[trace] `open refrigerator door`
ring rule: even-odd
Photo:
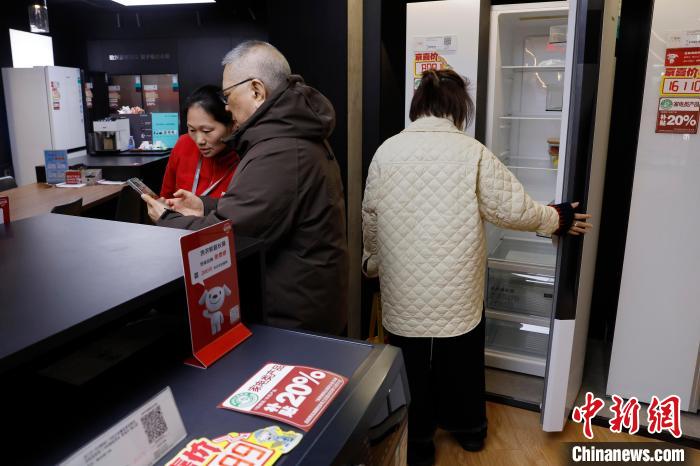
[[[486,145],[515,175],[533,199],[544,204],[558,202],[564,155],[559,153],[566,137],[566,118],[569,81],[565,79],[572,59],[567,54],[568,2],[549,2],[536,4],[497,6],[492,7],[491,20]],[[486,307],[486,362],[488,366],[543,377],[545,373],[555,286],[557,249],[550,238],[542,238],[532,233],[504,230],[489,224],[487,230],[489,252],[485,301]]]

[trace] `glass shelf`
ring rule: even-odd
[[[536,120],[557,121],[562,119],[561,112],[557,111],[550,112],[552,113],[541,115],[543,114],[537,114],[529,115],[525,114],[519,115],[504,115],[499,117],[499,119],[506,120]]]
[[[519,65],[503,65],[501,68],[504,70],[518,71],[527,72],[539,72],[560,71],[564,71],[565,67],[563,66],[541,66]]]
[[[556,264],[556,249],[549,240],[545,240],[541,241],[510,238],[504,238],[498,244],[488,258],[502,262],[521,264],[551,269],[553,270]]]
[[[487,319],[486,324],[486,348],[513,354],[541,358],[546,358],[549,336],[549,328],[495,319]]]
[[[552,165],[552,161],[546,159],[515,156],[506,155],[500,159],[509,169],[529,169],[538,170],[557,171],[557,168]]]

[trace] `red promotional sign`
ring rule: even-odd
[[[308,367],[268,363],[222,403],[220,407],[273,419],[283,422],[303,430],[308,431],[316,422],[347,382],[347,378],[329,371]]]
[[[230,221],[225,221],[184,236],[180,239],[182,252],[193,357],[185,362],[188,364],[206,368],[252,334],[240,321],[240,305],[233,233]]]
[[[10,224],[10,214],[9,197],[5,196],[0,197],[0,224]]]
[[[698,124],[700,117],[700,98],[665,97],[660,97],[656,125],[656,133],[695,134],[697,134]]]
[[[65,183],[68,184],[78,184],[82,183],[82,174],[80,170],[67,170],[65,173]]]
[[[693,66],[700,65],[700,47],[686,47],[684,48],[670,48],[666,49],[665,62],[665,67],[672,67]]]

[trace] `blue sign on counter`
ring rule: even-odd
[[[69,169],[68,160],[68,155],[66,150],[44,150],[45,163],[46,181],[49,184],[56,184],[65,182],[65,172]]]
[[[152,138],[153,144],[157,146],[159,140],[165,148],[172,148],[177,141],[179,134],[179,115],[176,111],[172,113],[152,113]]]

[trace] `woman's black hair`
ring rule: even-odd
[[[452,70],[428,70],[423,73],[419,86],[414,93],[409,112],[409,117],[411,121],[424,116],[432,116],[446,118],[450,118],[459,129],[466,129],[472,120],[474,113],[474,104],[468,92],[469,81]]]
[[[225,105],[221,100],[219,96],[220,88],[214,85],[205,85],[195,90],[186,100],[185,111],[196,105],[200,107],[217,121],[227,126],[233,123],[232,114],[226,110]]]

